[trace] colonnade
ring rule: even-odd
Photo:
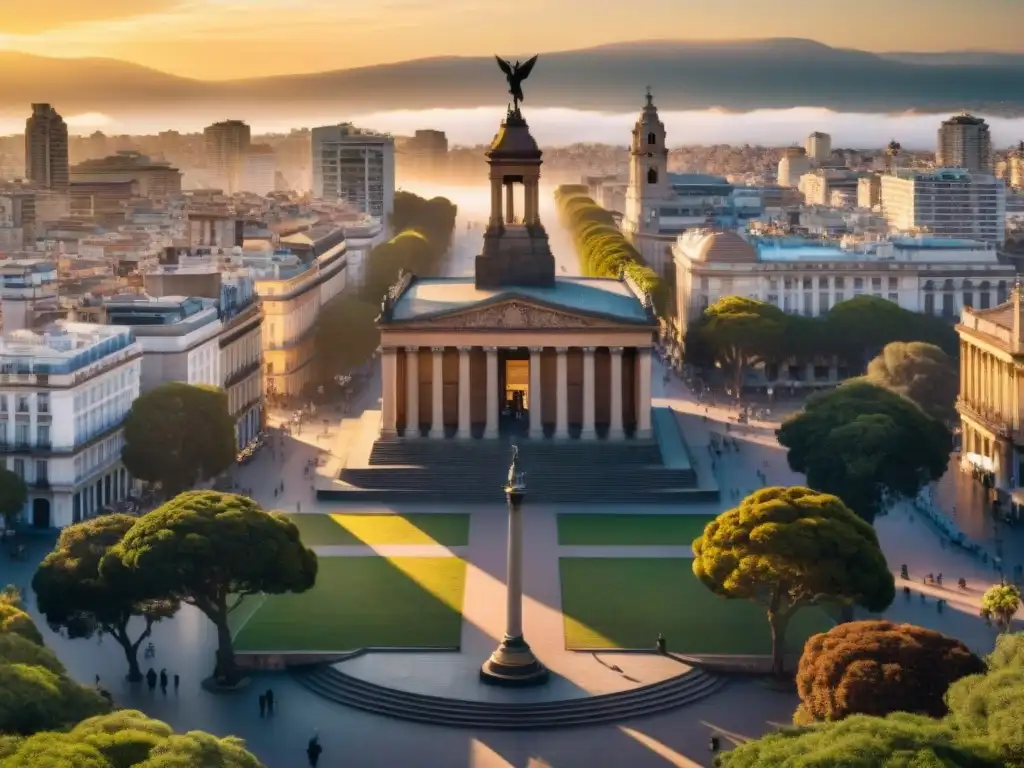
[[[1004,424],[1010,429],[1015,428],[1018,420],[1018,404],[1019,398],[1015,364],[1002,359],[980,347],[962,340],[960,353],[960,398],[972,410]]]
[[[579,439],[598,439],[597,405],[599,385],[596,361],[599,348],[594,346],[581,347],[529,348],[528,436],[537,439],[545,437],[545,424],[553,427],[552,438],[567,439],[578,430]],[[385,347],[382,351],[382,436],[396,436],[401,425],[406,436],[419,436],[426,405],[420,399],[428,389],[430,400],[426,436],[437,439],[446,437],[444,414],[444,368],[446,347],[432,347],[428,357],[422,347]],[[633,380],[629,388],[633,403],[627,404],[624,393],[624,347],[602,347],[601,356],[608,350],[607,382],[600,382],[602,393],[607,392],[606,422],[601,424],[605,438],[612,440],[624,439],[627,432],[624,416],[630,413],[632,433],[636,438],[650,438],[651,432],[651,347],[636,347],[630,357]],[[480,376],[481,366],[470,364],[479,349],[486,356],[481,376],[486,391],[482,438],[498,437],[502,396],[499,373],[499,348],[495,346],[480,347],[458,346],[457,408],[456,438],[474,437],[471,403],[475,376]],[[582,354],[581,418],[570,427],[570,391],[569,358]],[[542,359],[550,359],[553,351],[555,375],[553,403],[545,395]],[[429,378],[419,369],[428,359],[430,367]]]

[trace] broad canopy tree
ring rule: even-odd
[[[984,618],[995,622],[1001,632],[1009,632],[1014,618],[1021,606],[1021,593],[1018,587],[1012,584],[991,585],[982,596],[980,615]]]
[[[881,353],[868,364],[866,378],[868,382],[882,386],[906,397],[917,404],[927,413],[942,422],[949,423],[956,417],[955,403],[959,390],[959,373],[955,361],[936,345],[920,342],[894,342],[885,346]]]
[[[800,660],[796,681],[801,702],[794,716],[796,724],[838,720],[856,714],[881,716],[900,711],[936,717],[944,716],[947,712],[944,697],[950,684],[964,676],[985,672],[985,663],[960,641],[924,627],[879,620],[867,620],[842,624],[808,639]]]
[[[63,529],[54,548],[41,563],[32,581],[39,609],[53,631],[63,631],[71,638],[89,638],[95,634],[108,635],[123,649],[128,665],[128,680],[135,682],[143,680],[137,657],[139,646],[149,638],[155,623],[175,614],[181,604],[173,597],[146,598],[138,592],[138,582],[125,571],[112,568],[100,575],[100,563],[109,550],[120,542],[136,522],[133,516],[116,514],[101,516]],[[136,617],[142,624],[142,631],[132,636],[129,626]]]
[[[228,621],[230,613],[249,595],[308,591],[314,584],[317,573],[317,556],[302,544],[297,526],[280,513],[267,513],[252,499],[235,494],[206,491],[185,492],[140,518],[120,542],[104,556],[99,569],[104,578],[136,578],[144,595],[176,599],[200,609],[215,625],[218,639],[217,662],[214,678],[231,683],[237,678],[232,636]]]
[[[785,422],[777,432],[779,443],[787,448],[789,468],[806,476],[810,487],[836,495],[866,521],[872,522],[888,496],[912,498],[926,485],[941,478],[946,469],[952,445],[952,435],[945,426],[925,413],[913,402],[885,388],[863,381],[854,381],[811,397],[801,412]]]
[[[5,468],[0,468],[0,513],[6,530],[13,530],[24,508],[28,498],[28,492],[24,480],[17,474]]]
[[[91,717],[80,722],[67,732],[44,731],[25,738],[0,739],[0,762],[6,768],[35,768],[39,766],[72,766],[76,768],[129,768],[133,766],[148,766],[220,768],[263,768],[257,758],[247,751],[243,740],[233,737],[220,738],[205,732],[195,731],[177,734],[166,724],[135,710],[120,710],[116,712]]]
[[[755,492],[708,524],[702,535],[693,542],[693,572],[714,593],[729,599],[745,599],[765,608],[772,635],[772,672],[778,676],[784,675],[785,631],[795,612],[804,607],[829,602],[859,605],[871,611],[881,611],[891,603],[894,595],[894,581],[873,529],[849,510],[837,497],[802,487],[770,487]]]
[[[193,487],[196,483],[211,479],[229,468],[236,458],[237,451],[234,420],[229,412],[227,394],[220,388],[203,385],[192,385],[179,382],[168,382],[136,398],[124,423],[124,446],[122,460],[131,474],[140,479],[161,483],[166,499]]]

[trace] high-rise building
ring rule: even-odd
[[[423,129],[416,130],[414,135],[407,140],[401,149],[400,172],[417,175],[436,176],[446,173],[448,165],[448,155],[449,145],[447,137],[443,131]]]
[[[1008,173],[1009,185],[1016,190],[1024,189],[1024,141],[1021,141],[1015,150],[1011,151],[1008,163]]]
[[[274,150],[268,144],[257,144],[251,146],[244,159],[241,187],[242,191],[263,195],[268,195],[276,189],[275,181],[277,166],[277,160]]]
[[[244,165],[251,143],[251,130],[247,124],[238,120],[230,120],[216,123],[204,129],[204,149],[207,168],[213,185],[222,189],[225,193],[230,194],[240,191]]]
[[[806,144],[806,153],[812,163],[819,164],[826,163],[832,156],[831,135],[819,132],[813,132],[807,137]]]
[[[25,136],[26,178],[46,188],[58,191],[66,191],[69,183],[68,130],[63,119],[50,104],[32,104],[33,114],[26,122]]]
[[[896,175],[882,176],[881,199],[882,211],[891,229],[898,232],[922,232],[939,237],[976,240],[1001,245],[1005,240],[1006,216],[1006,187],[1003,181],[990,175],[974,174],[959,168],[942,168],[933,172],[901,171]]]
[[[393,213],[395,185],[395,151],[394,138],[388,135],[357,128],[350,124],[314,128],[312,132],[311,154],[314,197],[347,202],[361,212],[386,219]]]
[[[984,119],[964,113],[943,121],[939,129],[936,157],[936,165],[940,167],[961,168],[974,173],[991,174],[993,170],[992,145],[989,127]]]
[[[811,167],[810,161],[803,147],[786,147],[778,165],[777,180],[780,187],[798,187],[802,176],[810,171]]]

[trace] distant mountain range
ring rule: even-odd
[[[967,109],[993,114],[1024,115],[1024,55],[975,52],[879,54],[831,47],[801,38],[726,42],[643,41],[544,54],[526,85],[526,107],[557,107],[630,112],[642,104],[644,88],[650,84],[662,109],[703,109],[715,107],[733,111],[800,106],[824,107],[847,112],[951,112]],[[500,105],[507,101],[502,75],[491,57],[445,57],[318,73],[216,82],[182,78],[126,62],[107,59],[56,59],[6,52],[0,54],[0,115],[23,115],[31,101],[50,101],[64,114],[100,112],[116,117],[174,109],[193,117],[268,114],[287,109],[306,114],[333,114],[398,109],[457,108]]]

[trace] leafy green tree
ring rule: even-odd
[[[3,519],[5,530],[14,530],[28,499],[28,493],[26,485],[22,478],[15,473],[5,468],[0,468],[0,515]]]
[[[321,381],[327,381],[338,375],[357,368],[371,358],[379,345],[380,337],[376,322],[379,311],[379,302],[373,303],[352,296],[344,295],[336,298],[323,307],[317,321],[315,340],[317,352],[316,360]]]
[[[987,620],[994,621],[1001,632],[1009,632],[1014,617],[1021,607],[1021,592],[1015,585],[1009,584],[991,586],[982,596],[980,615]]]
[[[6,768],[36,768],[40,766],[67,766],[77,768],[144,768],[162,766],[169,768],[200,766],[204,768],[264,768],[255,756],[246,750],[244,741],[235,737],[220,738],[198,730],[176,735],[167,724],[134,710],[121,710],[83,720],[67,732],[41,732],[27,738],[14,738],[0,741],[0,763]]]
[[[723,768],[786,768],[799,766],[829,768],[994,768],[1003,765],[987,745],[977,739],[963,738],[945,722],[918,715],[899,713],[884,718],[858,715],[835,722],[822,723],[807,727],[783,729],[745,743],[718,757],[715,764]]]
[[[154,623],[174,615],[180,606],[174,598],[146,599],[136,591],[135,578],[124,578],[125,572],[112,569],[102,576],[99,571],[100,562],[109,550],[120,542],[135,523],[136,517],[118,514],[101,516],[63,529],[53,551],[49,553],[38,568],[32,583],[37,599],[37,605],[52,630],[65,632],[69,638],[89,638],[96,634],[106,635],[114,639],[123,650],[128,664],[128,680],[135,682],[142,680],[143,676],[137,658],[138,648],[150,637]],[[141,619],[143,630],[133,637],[128,629],[133,618]]]
[[[808,639],[801,657],[796,682],[801,702],[794,716],[796,724],[808,724],[816,721],[839,720],[854,714],[884,715],[899,711],[939,717],[946,714],[945,693],[951,683],[965,676],[985,672],[985,664],[960,641],[924,627],[878,620],[845,623]]]
[[[947,423],[955,419],[956,413],[954,405],[959,391],[959,374],[955,362],[937,346],[921,342],[892,342],[885,346],[881,353],[868,364],[866,377],[867,381],[887,388],[906,397],[919,405],[924,411],[940,421]]]
[[[854,367],[862,366],[890,342],[923,342],[936,345],[951,356],[957,353],[959,341],[953,326],[941,318],[917,313],[900,307],[895,303],[875,296],[861,295],[837,304],[830,310],[825,319],[833,353],[838,354]]]
[[[234,420],[229,412],[227,394],[218,387],[169,382],[143,394],[134,401],[124,424],[124,447],[121,458],[131,474],[146,481],[160,483],[167,498],[171,497],[223,472],[233,464],[237,452]]]
[[[777,432],[779,442],[788,449],[788,464],[795,471],[805,474],[810,487],[838,496],[863,519],[871,523],[888,496],[914,498],[925,485],[940,478],[945,473],[953,439],[948,429],[909,400],[882,387],[863,381],[855,381],[811,397],[801,412],[785,422]]]
[[[804,607],[826,603],[856,604],[875,612],[886,609],[894,597],[894,581],[873,529],[833,496],[801,487],[773,487],[760,490],[746,497],[738,507],[725,511],[706,526],[703,535],[693,542],[693,572],[707,588],[724,598],[749,600],[765,609],[772,634],[772,672],[779,677],[784,674],[785,632],[795,612]]]
[[[15,590],[5,590],[0,597],[0,616],[6,617],[0,622],[0,733],[28,735],[40,730],[61,728],[83,718],[107,711],[110,705],[98,693],[79,684],[68,677],[63,666],[52,652],[43,646],[41,636],[22,606]]]
[[[731,373],[734,392],[738,395],[741,389],[744,373],[747,368],[756,364],[779,358],[790,319],[777,307],[757,300],[735,296],[727,296],[712,304],[688,334],[687,348],[691,345],[702,345],[722,368]],[[691,334],[699,336],[700,340],[692,339]]]
[[[230,613],[249,595],[305,592],[314,585],[317,572],[317,556],[302,544],[297,526],[282,514],[265,512],[253,499],[234,494],[205,491],[185,492],[137,520],[121,541],[106,553],[100,565],[101,576],[113,579],[136,578],[141,592],[149,596],[176,599],[200,609],[216,627],[218,643],[215,677],[231,683],[237,678],[232,636],[228,621]]]
[[[995,649],[987,658],[988,672],[961,678],[950,686],[946,699],[950,712],[948,719],[957,730],[969,737],[982,739],[996,750],[1006,766],[1024,767],[1024,730],[1021,726],[1021,713],[1024,709],[1024,633],[998,635]]]

